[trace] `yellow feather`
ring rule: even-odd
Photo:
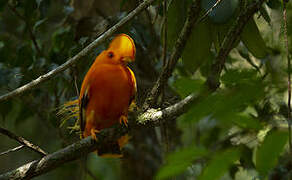
[[[76,120],[75,125],[71,127],[67,127],[73,131],[77,131],[80,130],[79,119],[79,100],[77,99],[75,100],[69,101],[65,103],[61,106],[60,107],[58,112],[57,113],[57,117],[58,115],[61,119],[60,127],[62,127],[68,120],[72,118]]]

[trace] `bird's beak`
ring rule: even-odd
[[[133,57],[124,57],[120,60],[125,64],[129,63],[134,62],[135,58]]]

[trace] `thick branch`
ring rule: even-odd
[[[98,143],[90,138],[86,138],[54,153],[48,155],[38,160],[33,161],[7,173],[0,175],[0,180],[11,179],[28,179],[45,173],[62,165],[67,162],[80,158],[88,153],[101,148],[109,142],[111,142],[117,139],[128,131],[124,128],[119,126],[119,127],[102,130],[98,135],[97,133]],[[150,126],[157,125],[163,120],[165,120],[171,117],[178,116],[185,112],[187,110],[187,106],[193,102],[198,99],[198,98],[193,95],[190,95],[178,103],[171,106],[165,109],[161,110],[149,110],[138,117],[137,116],[137,121],[129,124],[129,127],[146,126]]]
[[[112,27],[100,36],[80,52],[72,58],[68,59],[66,62],[55,69],[41,76],[27,84],[24,85],[4,95],[0,96],[0,102],[11,98],[22,94],[30,90],[47,81],[57,75],[57,74],[62,72],[74,64],[83,57],[87,55],[92,50],[102,43],[122,26],[137,15],[139,13],[150,5],[154,0],[146,0],[142,3],[125,17]]]
[[[200,0],[196,0],[196,1],[192,3],[188,11],[188,15],[185,22],[183,27],[177,40],[172,51],[170,58],[167,63],[167,65],[163,67],[163,70],[160,76],[152,89],[145,102],[143,106],[143,109],[147,109],[153,106],[156,102],[161,92],[161,91],[167,82],[169,77],[170,77],[176,65],[178,60],[181,56],[187,41],[197,20],[199,16],[200,10]]]
[[[154,126],[158,125],[163,121],[167,120],[167,119],[176,117],[182,114],[187,111],[187,107],[193,102],[199,98],[194,96],[194,94],[191,94],[184,99],[177,103],[162,110],[154,109],[150,109],[148,110],[137,118],[137,121],[138,125],[150,125]]]
[[[104,130],[97,135],[98,141],[99,142],[95,141],[90,137],[81,140],[60,150],[46,156],[38,160],[35,160],[24,165],[16,169],[1,175],[0,176],[0,180],[12,179],[16,180],[23,179],[30,179],[33,177],[43,174],[60,166],[67,162],[75,160],[82,157],[87,154],[105,145],[107,142],[115,140],[123,133],[125,132],[125,129],[120,127],[121,128],[112,128]]]
[[[21,144],[38,153],[43,156],[47,155],[47,153],[39,147],[38,146],[33,144],[27,140],[20,136],[18,136],[11,132],[1,127],[0,128],[0,133],[5,135],[12,139],[16,140],[17,141]]]

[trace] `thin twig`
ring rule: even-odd
[[[10,149],[4,152],[0,153],[0,156],[13,152],[18,151],[24,147],[26,147],[24,145],[20,145],[20,146]]]
[[[291,134],[291,71],[291,63],[289,53],[288,39],[287,30],[287,7],[286,9],[287,3],[288,1],[283,0],[283,12],[284,30],[284,37],[285,49],[287,54],[287,58],[288,74],[288,103],[287,101],[288,107],[288,120],[287,118],[288,123],[289,141],[289,145],[290,153],[292,153],[292,149]]]
[[[199,21],[200,22],[204,20],[207,16],[209,13],[213,11],[216,6],[217,8],[217,5],[223,0],[217,0],[215,4],[201,17]]]
[[[77,78],[78,80],[77,76],[78,78],[77,69],[74,65],[73,72],[73,74],[74,84],[76,92],[77,97],[79,97],[79,89],[77,83]]]
[[[188,15],[178,38],[172,50],[172,52],[166,66],[164,66],[162,72],[159,77],[151,91],[148,95],[143,106],[144,110],[148,109],[154,105],[155,104],[156,104],[158,98],[163,88],[167,82],[173,71],[178,60],[182,53],[187,41],[189,36],[190,36],[195,24],[199,16],[200,10],[200,0],[196,0],[196,1],[192,3],[188,11]]]
[[[33,144],[29,141],[20,136],[18,136],[8,130],[1,127],[0,128],[0,133],[7,136],[12,139],[16,140],[17,141],[21,144],[38,153],[43,156],[46,156],[47,154],[46,152],[36,145]]]
[[[167,56],[167,0],[164,0],[163,9],[164,19],[163,26],[164,24],[163,29],[163,35],[162,33],[163,39],[163,51],[162,58],[163,66],[161,67],[165,67],[166,66]],[[165,89],[166,88],[162,87],[161,94],[161,98],[160,102],[162,103],[164,101],[165,93]]]
[[[164,16],[164,25],[163,38],[164,36],[163,41],[163,66],[167,65],[166,64],[167,54],[167,0],[164,0],[163,10]]]
[[[164,20],[163,42],[163,53],[162,57],[163,61],[163,67],[166,66],[167,56],[167,0],[164,0],[163,8]],[[168,122],[166,121],[162,123],[160,127],[161,129],[162,138],[165,143],[164,144],[164,148],[163,146],[164,152],[164,157],[169,152],[169,145],[168,128]],[[162,87],[161,98],[160,102],[161,104],[164,102],[165,94],[165,87]],[[164,159],[166,158],[162,158]]]
[[[43,75],[42,75],[36,79],[4,95],[0,96],[0,102],[15,97],[35,88],[41,84],[47,81],[70,67],[78,61],[83,57],[90,53],[91,51],[103,42],[114,33],[121,27],[126,23],[132,19],[139,13],[150,5],[154,0],[145,0],[145,1],[132,11],[125,17],[101,35],[81,51],[78,54],[71,58],[66,61],[66,62],[55,69]]]
[[[22,20],[26,24],[29,34],[30,37],[33,43],[36,50],[39,55],[42,55],[42,53],[38,44],[36,40],[36,38],[32,31],[32,29],[28,20],[17,11],[16,8],[12,6],[8,3],[8,6],[14,14]]]

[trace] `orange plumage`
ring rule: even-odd
[[[81,128],[84,137],[91,135],[94,137],[95,132],[111,126],[116,123],[121,122],[127,123],[128,108],[134,97],[136,92],[136,82],[134,74],[126,64],[135,60],[135,46],[133,40],[128,35],[120,34],[114,38],[107,49],[100,53],[86,75],[83,81],[79,98],[80,115],[81,123]]]
[[[74,101],[67,102],[60,111],[59,114],[64,114],[64,112],[70,112],[69,116],[65,120],[71,117],[78,117],[83,138],[91,135],[95,140],[96,138],[95,133],[105,128],[107,128],[119,122],[127,125],[128,108],[135,98],[136,90],[136,80],[134,74],[128,66],[127,68],[127,64],[134,61],[136,51],[134,41],[127,34],[119,34],[113,39],[108,48],[99,54],[87,73],[82,83],[79,99]],[[113,145],[118,145],[120,149],[123,143],[124,144],[127,139],[121,139]]]

